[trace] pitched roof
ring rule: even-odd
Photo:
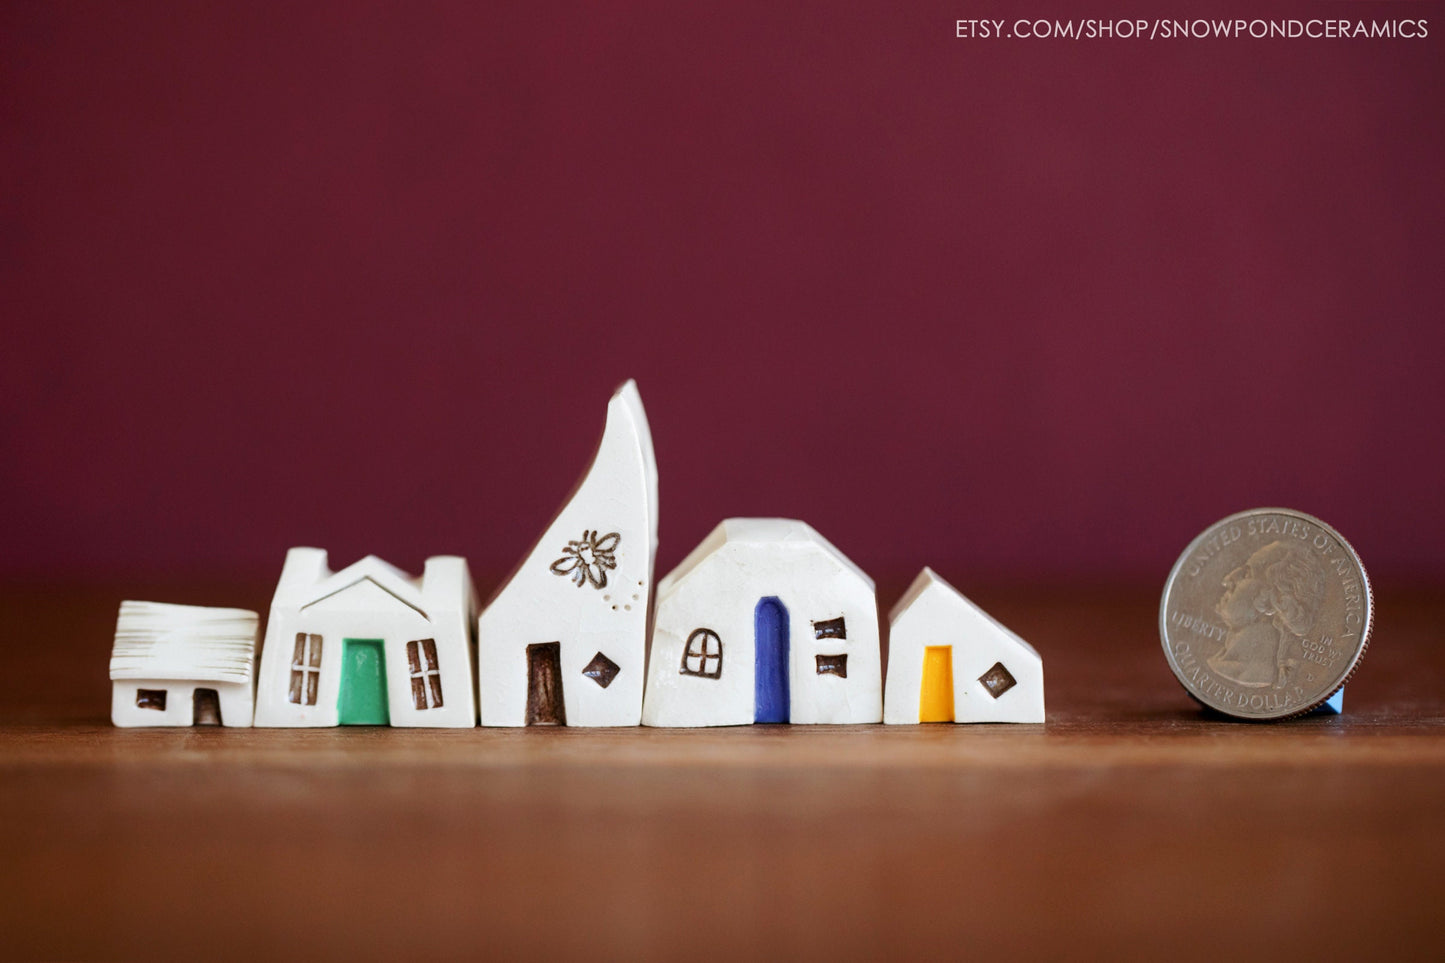
[[[1033,646],[971,600],[930,568],[925,566],[907,590],[889,612],[889,622],[895,622],[910,608],[926,596],[936,598],[956,611],[965,619],[972,619],[976,624],[988,627],[1004,638],[1014,643],[1036,658],[1040,658]]]
[[[338,594],[364,581],[369,581],[428,619],[423,603],[422,592],[417,581],[402,570],[373,555],[368,555],[342,570],[324,577],[305,592],[305,600],[300,607],[304,609],[325,599]]]
[[[258,625],[258,614],[248,610],[179,605],[138,601],[123,601],[120,608],[110,666],[111,680],[136,679],[178,680],[205,682],[249,683],[252,677]]]
[[[507,595],[522,572],[545,562],[539,555],[555,557],[555,547],[575,537],[575,531],[559,538],[559,527],[564,516],[576,516],[580,505],[590,511],[606,507],[608,513],[618,497],[631,497],[635,471],[640,467],[642,492],[647,505],[648,552],[655,558],[657,546],[657,467],[650,427],[635,381],[629,379],[617,388],[608,402],[603,432],[587,466],[546,525],[541,536],[489,596],[484,607],[489,610]]]
[[[875,587],[873,580],[845,555],[811,526],[799,520],[779,518],[730,518],[723,521],[658,584],[659,598],[668,593],[705,560],[728,546],[789,544],[798,549],[819,551],[833,559],[841,568],[854,574],[872,591]]]
[[[949,584],[930,568],[925,566],[890,610],[888,616],[889,620],[894,621],[920,598],[926,590],[932,586],[940,583],[947,585]]]

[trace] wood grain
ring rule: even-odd
[[[1375,643],[1347,692],[1346,715],[1260,726],[1207,717],[1181,692],[1158,650],[1155,590],[974,592],[975,598],[1037,645],[1044,657],[1049,721],[1045,726],[761,727],[703,730],[118,730],[108,726],[108,645],[120,594],[106,588],[7,588],[0,601],[8,645],[0,708],[0,955],[18,959],[215,958],[786,958],[1437,957],[1442,933],[1445,776],[1445,656],[1437,642],[1444,608],[1437,593],[1381,591]],[[266,587],[188,585],[149,588],[168,601],[265,607]]]

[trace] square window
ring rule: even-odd
[[[818,675],[832,674],[843,678],[847,678],[847,661],[848,657],[846,654],[824,655],[816,655],[816,670]]]
[[[162,711],[166,710],[167,696],[167,690],[137,689],[136,705],[140,708]]]
[[[845,619],[841,616],[836,618],[813,622],[815,639],[846,639],[846,628]]]

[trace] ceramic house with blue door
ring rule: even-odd
[[[644,725],[686,727],[777,722],[843,724],[877,723],[883,718],[879,636],[874,582],[808,524],[788,519],[728,519],[721,524],[659,585],[643,715]]]
[[[590,466],[549,527],[478,617],[478,677],[481,723],[485,726],[637,726],[643,698],[647,627],[658,535],[658,476],[648,421],[635,383],[629,380],[609,400],[603,435]]]
[[[470,727],[476,724],[471,628],[476,597],[465,559],[449,556],[430,557],[419,580],[371,555],[336,573],[329,571],[326,552],[312,547],[289,550],[268,620],[257,683],[255,726],[310,727],[356,724],[425,727]]]

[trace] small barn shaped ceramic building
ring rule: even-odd
[[[113,685],[112,722],[119,727],[215,725],[250,727],[253,715],[253,667],[258,624],[257,613],[246,610],[124,600],[120,608],[110,666]]]
[[[1030,645],[978,607],[930,569],[925,567],[890,613],[891,626],[884,721],[890,723],[949,722],[998,722],[1041,723],[1045,721],[1042,661]]]
[[[879,639],[874,582],[808,524],[788,519],[729,519],[720,524],[659,586],[643,720],[645,725],[684,727],[776,722],[849,724],[880,722],[882,711]]]
[[[290,549],[273,601],[261,659],[255,717],[256,726],[312,727],[360,724],[424,727],[468,727],[476,725],[470,626],[476,604],[466,560],[451,555],[428,558],[420,581],[371,555],[334,574],[327,567],[327,552],[313,548]]]
[[[635,382],[629,380],[614,393],[608,405],[604,432],[592,462],[577,487],[531,551],[481,613],[478,622],[478,678],[482,726],[562,725],[581,726],[635,726],[639,722],[643,697],[647,624],[658,531],[658,476],[649,426]]]

